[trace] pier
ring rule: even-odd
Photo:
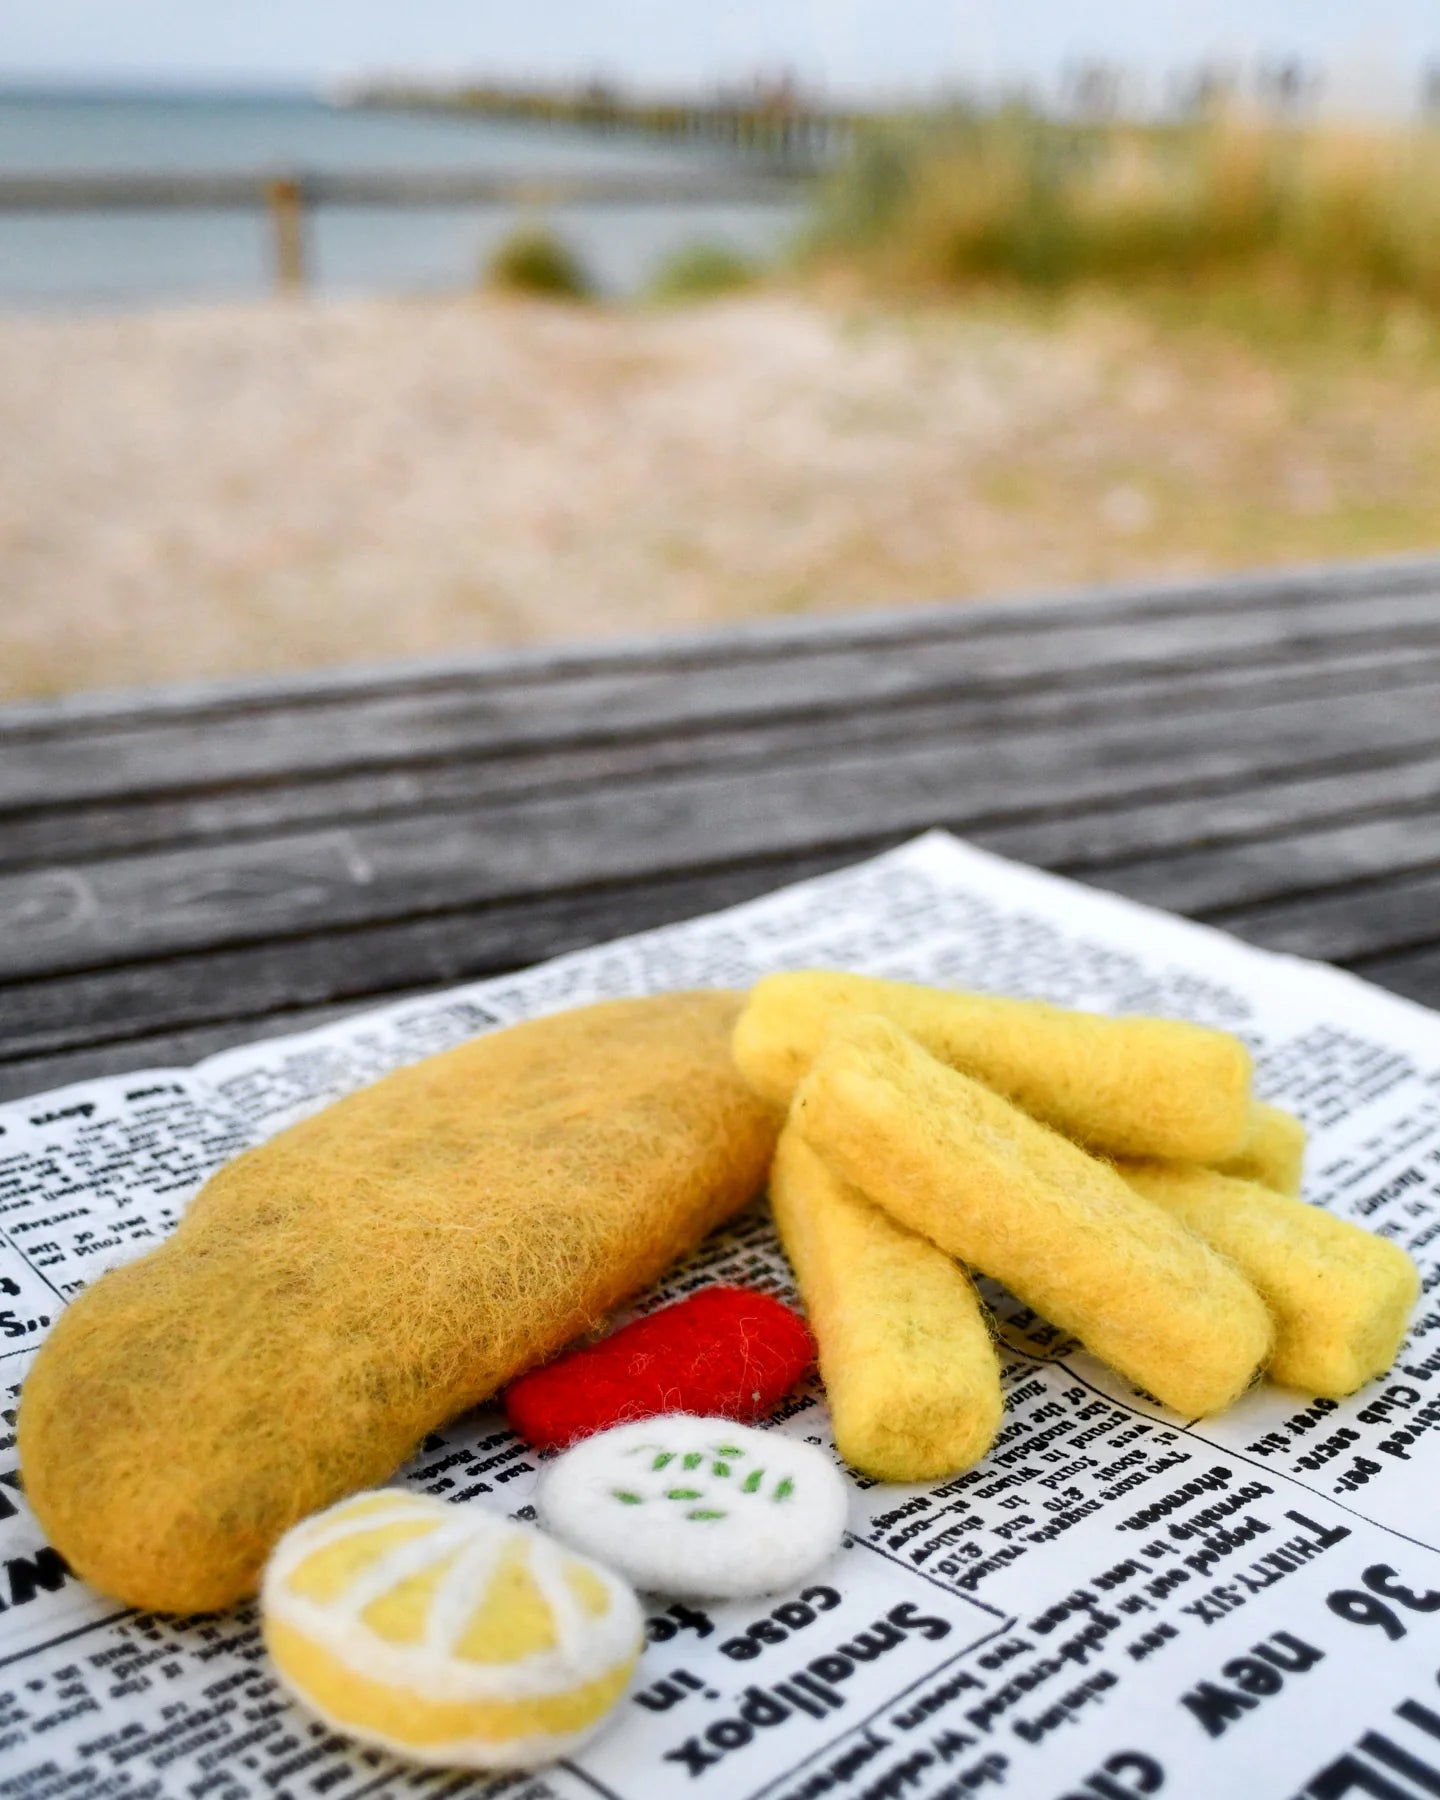
[[[441,86],[374,79],[339,89],[335,99],[345,106],[504,118],[610,134],[628,134],[715,146],[792,171],[816,172],[830,165],[849,148],[855,131],[871,114],[809,101],[784,82],[734,96],[722,93],[711,97],[639,95],[595,83],[575,88],[550,88],[481,83]]]

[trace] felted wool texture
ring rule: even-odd
[[[1239,1180],[1253,1182],[1282,1194],[1299,1197],[1302,1182],[1303,1162],[1307,1139],[1305,1127],[1297,1117],[1277,1107],[1257,1102],[1254,1107],[1249,1132],[1239,1154],[1216,1165],[1221,1173]]]
[[[50,1539],[86,1581],[135,1606],[181,1613],[222,1607],[252,1591],[270,1548],[295,1521],[387,1476],[435,1429],[595,1324],[762,1188],[779,1123],[738,1077],[728,1051],[738,998],[715,992],[608,1003],[511,1027],[409,1067],[297,1124],[219,1171],[196,1197],[169,1242],[105,1276],[61,1315],[23,1387],[18,1436],[27,1495]]]
[[[765,1431],[724,1420],[674,1414],[632,1423],[585,1439],[542,1470],[535,1498],[542,1523],[560,1539],[622,1573],[643,1591],[708,1599],[744,1597],[791,1588],[839,1549],[848,1517],[848,1483],[827,1453],[780,1430]]]
[[[752,990],[734,1035],[736,1062],[757,1091],[778,1105],[787,1103],[831,1027],[866,1012],[890,1019],[941,1061],[983,1083],[1065,1135],[1106,1154],[1213,1162],[1239,1153],[1251,1125],[1250,1057],[1243,1043],[1228,1034],[1173,1020],[1134,1017],[1112,1018],[1034,1002],[947,991],[842,973],[809,971],[766,976]]]
[[[506,1415],[516,1432],[536,1449],[555,1450],[624,1422],[675,1411],[749,1421],[765,1416],[800,1382],[815,1362],[814,1344],[804,1320],[775,1298],[730,1285],[715,1285],[627,1325],[600,1342],[570,1350],[553,1362],[522,1376],[505,1390]]]
[[[1140,1199],[1113,1170],[974,1080],[944,1066],[886,1019],[860,1016],[828,1039],[795,1096],[790,1121],[832,1169],[908,1226],[975,1269],[1005,1282],[1018,1297],[1165,1404],[1190,1417],[1218,1411],[1245,1391],[1272,1348],[1272,1324],[1264,1303],[1236,1269],[1165,1211]]]
[[[1202,1236],[1244,1273],[1265,1300],[1276,1321],[1276,1346],[1267,1372],[1273,1380],[1324,1398],[1347,1396],[1392,1365],[1419,1292],[1419,1272],[1400,1247],[1330,1213],[1254,1183],[1238,1181],[1207,1169],[1141,1162],[1120,1167],[1133,1189]]]
[[[905,1482],[939,1478],[971,1466],[989,1450],[1004,1409],[999,1364],[978,1294],[959,1264],[928,1240],[903,1227],[831,1171],[792,1125],[782,1132],[771,1173],[770,1194],[775,1219],[815,1333],[837,1447],[850,1465],[877,1480]]]
[[[267,1567],[261,1593],[265,1642],[284,1686],[331,1727],[372,1745],[423,1763],[490,1769],[531,1767],[567,1754],[595,1732],[626,1689],[644,1642],[638,1599],[622,1579],[536,1532],[478,1507],[393,1490],[354,1497],[296,1527],[282,1541]]]

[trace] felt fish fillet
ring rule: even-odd
[[[85,1580],[132,1605],[180,1613],[221,1607],[252,1591],[269,1550],[293,1523],[355,1491],[382,1483],[431,1431],[583,1332],[756,1193],[763,1183],[779,1122],[742,1082],[728,1054],[738,997],[702,993],[608,1003],[515,1026],[414,1065],[320,1112],[220,1170],[197,1196],[169,1242],[106,1275],[59,1319],[24,1385],[18,1430],[26,1495],[52,1541]]]

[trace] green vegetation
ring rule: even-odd
[[[563,240],[542,225],[525,225],[516,230],[496,248],[485,269],[485,282],[491,288],[508,294],[566,300],[582,300],[593,296],[593,283],[579,258]]]
[[[862,135],[850,160],[822,191],[807,248],[822,265],[857,271],[879,290],[955,291],[984,285],[1050,293],[1083,286],[1198,293],[1246,289],[1293,307],[1400,301],[1440,308],[1440,134],[1291,126],[1223,118],[1185,126],[1084,126],[1055,122],[1018,108],[987,115],[958,112],[884,126]]]
[[[652,298],[665,302],[682,302],[707,299],[734,292],[753,284],[757,278],[757,271],[753,264],[728,247],[710,241],[698,241],[681,247],[662,263],[651,279],[648,289]]]

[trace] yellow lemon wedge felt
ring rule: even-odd
[[[420,1762],[482,1768],[527,1768],[565,1754],[592,1733],[624,1692],[643,1646],[642,1615],[636,1597],[624,1580],[540,1534],[470,1505],[454,1505],[395,1489],[349,1499],[293,1528],[278,1545],[265,1574],[261,1597],[266,1642],[281,1679],[304,1704],[339,1731]]]

